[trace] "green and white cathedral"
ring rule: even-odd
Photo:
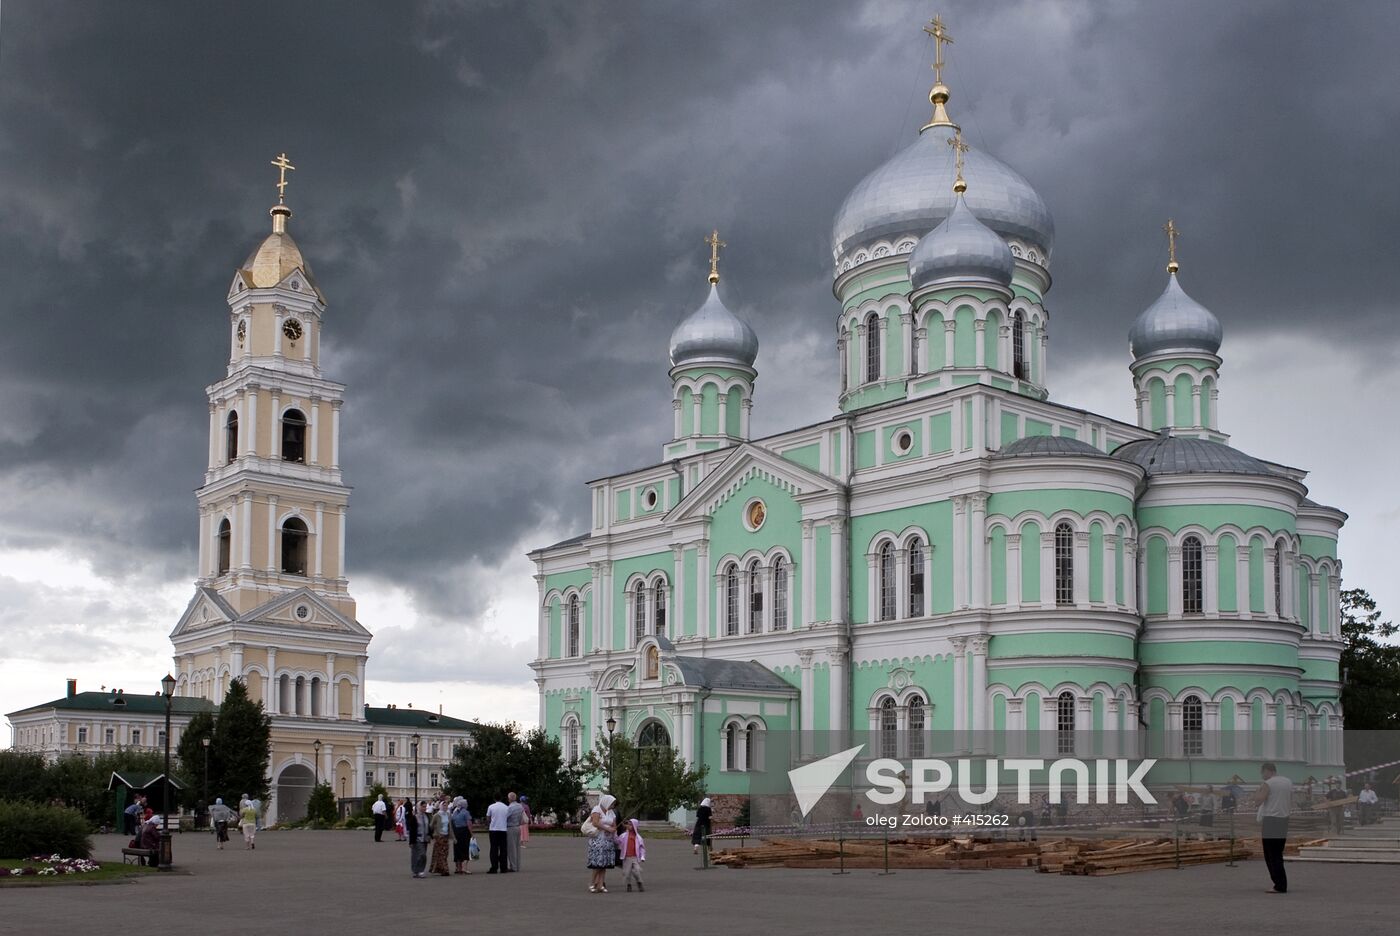
[[[833,222],[834,328],[841,375],[836,416],[764,438],[749,437],[759,339],[724,303],[712,259],[709,297],[676,327],[670,343],[673,432],[655,465],[590,482],[592,524],[586,533],[532,552],[539,592],[537,680],[542,724],[574,759],[609,728],[638,744],[667,744],[708,769],[709,791],[742,797],[799,761],[866,741],[866,756],[993,754],[1159,757],[1152,783],[1223,782],[1272,759],[1296,779],[1336,772],[1341,750],[1338,533],[1347,515],[1308,499],[1306,472],[1231,448],[1219,408],[1221,322],[1181,288],[1174,251],[1163,293],[1129,327],[1136,425],[1061,404],[1051,398],[1048,309],[1055,226],[1043,200],[1023,177],[985,152],[964,150],[940,79],[932,89],[933,117],[910,145],[855,185]]]

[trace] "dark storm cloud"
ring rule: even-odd
[[[225,291],[234,269],[266,230],[274,154],[293,158],[291,226],[328,297],[326,371],[349,385],[342,459],[353,494],[351,571],[409,584],[418,607],[461,621],[480,611],[468,567],[491,568],[530,531],[582,529],[585,479],[656,460],[670,426],[665,344],[675,321],[704,298],[702,233],[718,225],[728,242],[724,282],[763,340],[755,430],[772,431],[828,416],[836,398],[828,231],[833,213],[854,183],[909,140],[926,116],[929,6],[917,3],[180,3],[11,2],[0,25],[0,533],[8,545],[68,545],[114,575],[140,565],[189,576],[207,423],[202,387],[222,374],[227,350]],[[1322,19],[1314,3],[962,3],[942,10],[952,25],[951,109],[972,140],[1018,168],[1040,191],[1057,219],[1052,366],[1123,352],[1128,323],[1163,288],[1161,223],[1172,214],[1180,224],[1186,288],[1221,315],[1230,339],[1268,328],[1296,328],[1364,350],[1367,330],[1392,329],[1398,265],[1379,260],[1400,220],[1393,165],[1400,138],[1390,40],[1400,22],[1394,3],[1335,5]]]

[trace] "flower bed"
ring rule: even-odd
[[[47,857],[37,856],[27,859],[24,864],[11,868],[0,867],[0,876],[17,877],[40,877],[81,874],[99,871],[103,868],[99,863],[86,859],[67,859],[56,854]]]

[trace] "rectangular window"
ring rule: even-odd
[[[373,771],[366,771],[364,777],[364,784],[367,792],[374,783],[374,776]]]
[[[439,757],[439,746],[438,742],[432,742],[430,748],[430,756],[435,759]]]
[[[370,740],[366,742],[366,756],[374,756],[374,740]]]
[[[88,729],[85,727],[79,727],[77,730],[77,742],[80,744],[86,744],[88,737]]]
[[[141,743],[141,729],[131,729],[130,742],[131,746],[139,746]]]
[[[166,741],[166,733],[163,729],[158,731],[156,743],[157,747],[163,748]]]
[[[115,741],[115,733],[113,728],[106,728],[104,734],[104,743],[109,746],[114,745]]]
[[[430,787],[436,789],[439,785],[439,774],[435,771],[430,773]]]
[[[387,786],[392,787],[397,786],[397,773],[394,769],[387,772]]]
[[[396,756],[396,742],[392,741],[388,741],[388,756]]]

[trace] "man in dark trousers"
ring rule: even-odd
[[[1264,857],[1273,885],[1269,893],[1287,893],[1287,879],[1283,857],[1292,805],[1293,783],[1286,777],[1279,775],[1275,763],[1269,762],[1261,765],[1261,776],[1263,780],[1253,800],[1258,807],[1257,815],[1261,826],[1260,838]]]
[[[374,827],[374,842],[382,842],[382,835],[387,825],[388,809],[384,794],[379,794],[377,799],[372,806],[372,811]]]
[[[488,824],[490,867],[487,874],[508,873],[507,852],[508,808],[499,792],[493,802],[485,811]]]

